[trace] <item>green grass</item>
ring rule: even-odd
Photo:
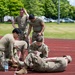
[[[0,36],[2,36],[8,33],[11,33],[13,29],[13,28],[11,24],[4,24],[0,23]]]
[[[50,38],[54,38],[67,39],[75,39],[75,34],[74,36],[75,32],[75,24],[73,23],[63,23],[59,24],[53,23],[47,23],[45,27],[46,27],[45,30],[45,37]]]
[[[45,23],[45,31],[44,36],[47,38],[52,38],[65,39],[75,39],[75,23],[59,23],[61,24],[53,23]],[[0,36],[2,36],[8,33],[12,33],[11,32],[13,29],[12,25],[10,24],[5,23],[1,24],[0,22]]]

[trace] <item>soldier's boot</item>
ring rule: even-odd
[[[27,70],[24,66],[21,70],[14,72],[17,74],[26,74],[27,72]]]

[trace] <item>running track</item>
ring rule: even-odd
[[[50,52],[49,53],[49,57],[58,56],[67,55],[71,55],[73,59],[73,60],[68,66],[64,72],[52,73],[39,73],[33,72],[35,73],[31,72],[27,73],[29,74],[22,74],[25,75],[75,75],[75,57],[74,59],[75,55],[75,40],[59,39],[45,39],[45,43],[49,46]],[[0,72],[0,75],[14,75],[14,71],[9,71],[7,72]]]

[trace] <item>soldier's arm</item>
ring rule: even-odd
[[[35,41],[30,45],[29,50],[30,53],[34,53],[35,51],[36,49],[37,51],[36,47],[35,43],[37,43]]]
[[[41,22],[42,28],[41,33],[43,33],[45,28],[44,22]]]
[[[24,8],[24,13],[25,13],[28,18],[29,16],[29,15],[25,9]]]
[[[48,46],[45,46],[43,50],[43,57],[46,58],[48,57],[49,50]]]
[[[40,35],[44,32],[45,28],[44,22],[42,20],[40,23],[42,27],[42,28],[39,34]]]
[[[27,37],[28,37],[31,31],[32,27],[33,26],[29,25]]]
[[[14,49],[13,50],[14,46],[14,40],[12,41],[10,41],[10,54],[12,58],[14,55],[13,51]]]
[[[14,20],[12,20],[12,24],[13,28],[17,28],[16,27],[15,23],[16,19]]]
[[[25,33],[23,34],[27,35],[28,34],[28,30],[29,26],[27,25],[25,29]],[[26,37],[26,36],[25,35],[25,37]]]
[[[11,39],[10,44],[10,57],[14,64],[15,63],[18,61],[14,58],[14,50],[13,52],[14,48],[14,44],[15,40],[13,39]],[[16,49],[15,48],[15,50],[16,50]]]

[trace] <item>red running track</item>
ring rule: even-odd
[[[68,39],[45,39],[45,43],[49,46],[50,51],[49,52],[49,57],[58,56],[67,55],[71,55],[73,59],[73,60],[68,66],[64,72],[50,73],[42,73],[30,72],[27,74],[22,74],[25,75],[75,75],[75,57],[74,59],[75,53],[75,40],[70,40],[72,39],[66,40]],[[14,71],[9,71],[7,72],[0,72],[0,75],[14,75]]]

